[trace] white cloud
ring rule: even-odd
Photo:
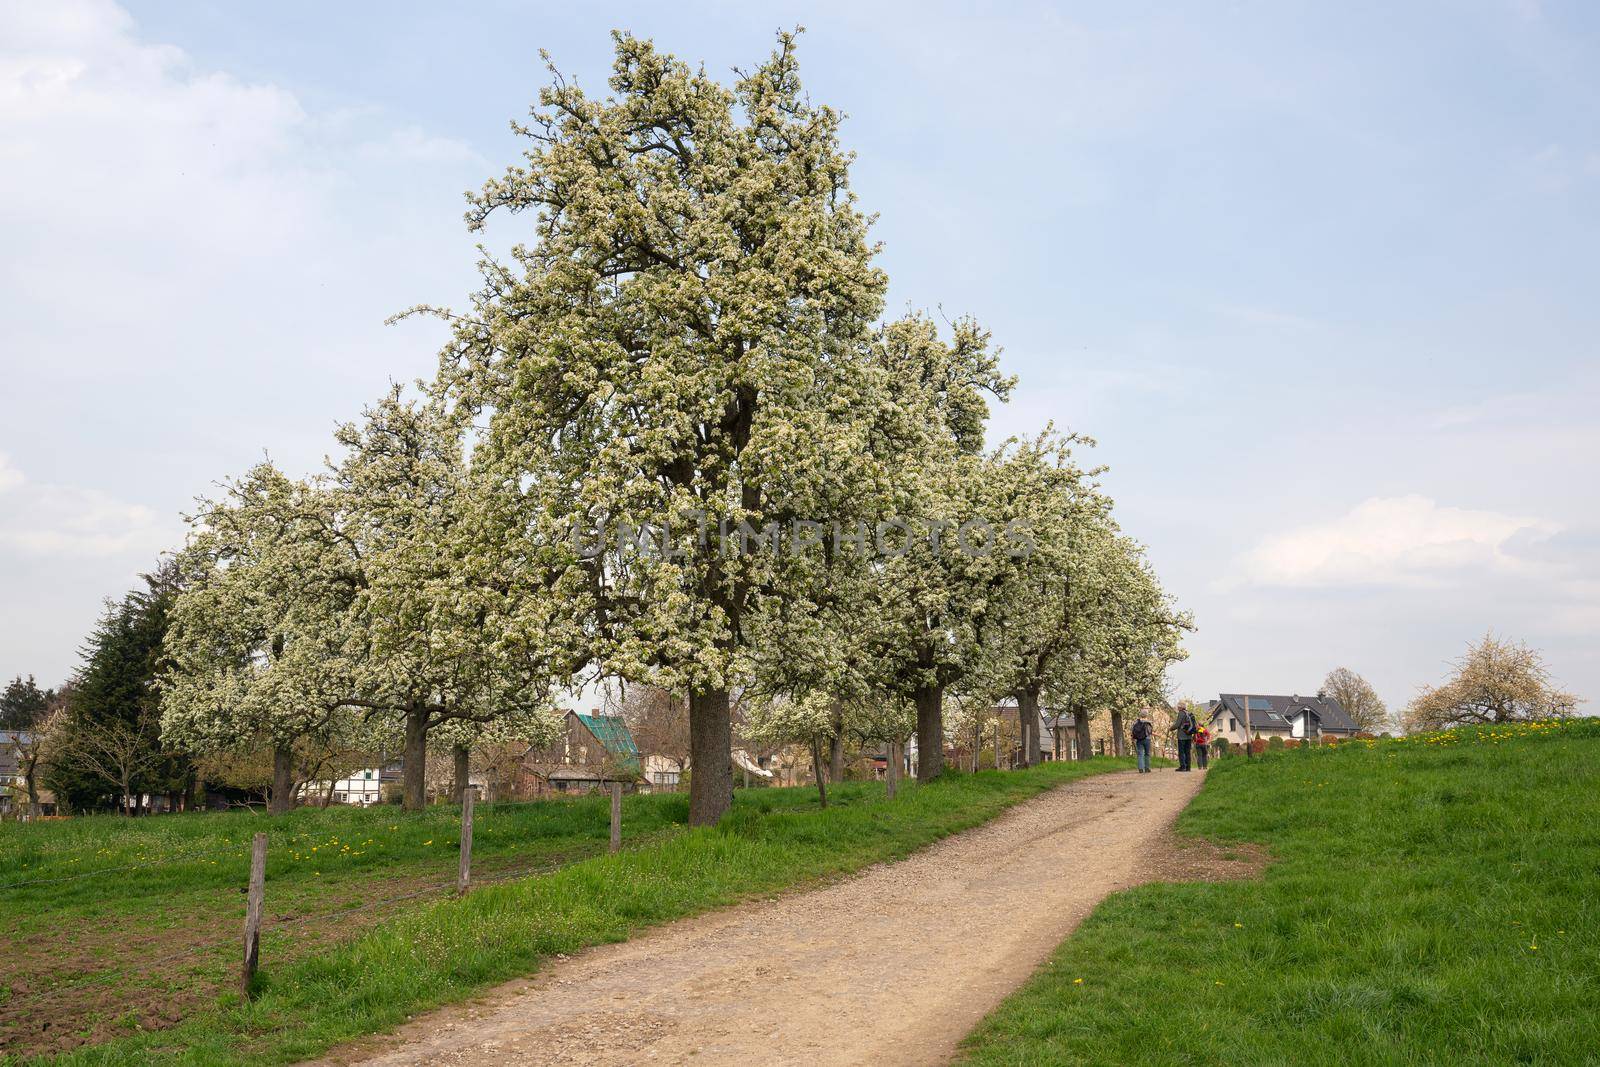
[[[1368,499],[1337,519],[1268,536],[1238,560],[1233,580],[1255,585],[1285,587],[1380,586],[1430,587],[1452,584],[1474,576],[1531,568],[1535,564],[1516,555],[1516,539],[1546,537],[1560,530],[1558,525],[1533,518],[1444,506],[1418,494],[1401,497]]]
[[[442,293],[378,287],[418,272],[395,254],[403,247],[417,254],[435,233],[459,234],[461,176],[486,174],[486,163],[469,146],[358,106],[312,113],[286,88],[198,68],[180,48],[142,40],[129,14],[106,0],[54,0],[49,4],[0,6],[0,227],[8,246],[0,261],[0,310],[19,307],[12,347],[20,353],[66,343],[80,373],[130,370],[130,342],[162,370],[214,369],[219,356],[274,325],[299,345],[330,317],[368,315],[364,301],[383,299],[367,323],[420,300],[439,300]],[[450,192],[434,215],[437,183],[447,174]],[[428,224],[413,224],[420,197]],[[342,309],[330,296],[344,293]]]
[[[1474,428],[1489,424],[1504,424],[1514,422],[1526,424],[1538,424],[1541,419],[1547,420],[1554,406],[1553,398],[1545,394],[1533,392],[1501,393],[1486,399],[1444,408],[1426,417],[1425,424],[1429,429],[1442,430],[1462,428]]]
[[[1290,330],[1299,331],[1320,329],[1324,324],[1315,319],[1274,308],[1244,305],[1218,305],[1213,309],[1218,315],[1235,323],[1255,329],[1268,330]]]
[[[121,7],[107,0],[0,1],[0,359],[8,384],[0,404],[0,584],[6,602],[30,608],[0,615],[0,667],[62,676],[103,595],[116,595],[183,539],[182,509],[216,480],[242,469],[268,449],[291,470],[315,467],[330,446],[329,431],[387,385],[431,370],[442,328],[426,321],[385,328],[384,318],[417,302],[445,303],[470,290],[476,253],[461,221],[461,193],[494,170],[469,146],[356,98],[311,102],[286,85],[206,68],[181,49],[153,38]]]
[[[8,456],[0,452],[0,493],[21,486],[25,481],[23,474],[12,465]]]
[[[5,493],[4,507],[0,511],[0,550],[33,557],[80,558],[105,558],[133,555],[144,560],[177,543],[182,525],[175,516],[163,517],[147,506],[123,501],[108,493],[90,488],[32,483],[0,453],[0,491]]]

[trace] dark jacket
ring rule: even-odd
[[[1195,718],[1190,711],[1184,710],[1177,715],[1176,728],[1177,737],[1181,740],[1191,740],[1195,734],[1197,726]]]

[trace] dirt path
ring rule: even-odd
[[[1172,850],[1168,827],[1204,779],[1160,769],[1148,775],[1125,772],[1080,780],[1024,803],[989,824],[950,838],[897,863],[876,866],[837,884],[669,924],[631,940],[555,961],[536,977],[500,986],[479,1000],[417,1017],[393,1034],[345,1050],[324,1062],[346,1064],[772,1064],[926,1064],[947,1062],[968,1030],[1031,973],[1105,895],[1138,882],[1164,877],[1207,876],[1231,866],[1202,847]]]

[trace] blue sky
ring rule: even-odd
[[[268,452],[291,470],[317,466],[335,425],[396,380],[430,373],[439,331],[427,322],[385,328],[384,317],[415,302],[459,303],[474,278],[460,195],[516,158],[508,121],[524,114],[544,78],[538,48],[593,90],[604,84],[611,27],[628,28],[719,73],[765,55],[776,27],[803,24],[802,70],[812,96],[845,110],[857,192],[878,221],[894,311],[911,306],[975,315],[993,331],[1022,387],[992,421],[995,438],[1055,423],[1096,436],[1126,530],[1145,541],[1167,584],[1200,622],[1179,677],[1184,692],[1309,691],[1335,665],[1362,671],[1397,706],[1489,628],[1544,648],[1558,681],[1600,697],[1600,351],[1600,10],[1578,3],[1015,5],[1007,13],[941,4],[470,5],[364,4],[0,3],[0,582],[0,673],[64,679],[100,603],[182,538],[180,513],[194,496]]]

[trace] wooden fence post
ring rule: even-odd
[[[267,845],[267,834],[257,833],[253,836],[245,921],[244,956],[241,980],[241,993],[248,997],[259,960],[260,930],[264,907],[264,881]]]
[[[475,789],[469,785],[462,791],[462,809],[460,839],[460,848],[457,891],[461,894],[467,893],[470,883],[470,873],[473,832],[473,816]]]
[[[621,836],[622,784],[618,782],[613,782],[610,787],[610,838],[609,851],[614,854],[620,850]]]

